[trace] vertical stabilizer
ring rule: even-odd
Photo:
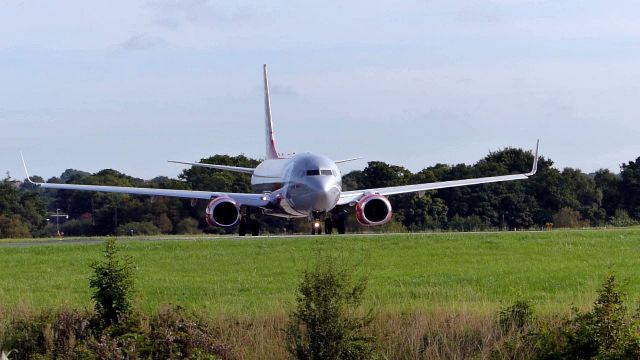
[[[279,158],[275,142],[271,112],[270,96],[268,83],[267,66],[266,64],[263,65],[264,79],[264,90],[265,112],[265,120],[266,154],[266,159],[275,159]]]

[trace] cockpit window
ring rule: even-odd
[[[315,170],[307,170],[306,175],[309,176],[330,175],[328,176],[333,175],[333,174],[332,170],[328,169],[322,169],[324,170],[317,169]]]

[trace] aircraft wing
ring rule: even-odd
[[[29,176],[26,165],[23,158],[23,163],[27,178],[27,181],[41,188],[48,189],[88,191],[117,193],[137,195],[162,196],[195,199],[203,199],[208,200],[216,197],[225,196],[231,198],[241,205],[260,207],[269,204],[270,200],[265,194],[236,193],[212,192],[205,191],[147,188],[114,186],[92,185],[66,184],[50,183],[42,183],[34,182]]]
[[[392,195],[415,192],[420,192],[439,189],[472,185],[517,180],[526,179],[533,175],[537,172],[538,156],[538,144],[537,142],[532,170],[529,173],[478,178],[419,184],[369,189],[342,192],[337,205],[342,205],[356,202],[364,196],[369,194]]]

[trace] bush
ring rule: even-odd
[[[126,224],[118,226],[116,233],[121,236],[138,235],[157,235],[161,233],[161,230],[151,222],[131,222]]]
[[[90,314],[67,310],[56,313],[46,311],[39,314],[25,317],[12,322],[6,337],[0,343],[8,349],[19,349],[12,355],[11,359],[25,359],[38,358],[34,355],[48,356],[48,358],[87,358],[82,355],[84,349],[76,345],[92,335],[90,324]]]
[[[118,323],[121,318],[129,313],[131,306],[134,282],[133,274],[134,268],[130,258],[126,257],[122,257],[119,253],[119,249],[114,238],[109,238],[106,244],[103,262],[97,262],[91,265],[94,272],[90,279],[90,286],[93,290],[92,299],[95,303],[95,309],[103,325],[108,326],[112,324]]]
[[[154,219],[153,223],[162,233],[167,234],[172,232],[174,227],[171,221],[167,215],[167,214],[163,213]]]
[[[458,215],[454,215],[449,221],[447,225],[449,230],[458,231],[480,231],[487,230],[491,228],[490,224],[485,222],[479,217],[475,215],[470,216],[466,217],[462,217]]]
[[[188,315],[182,307],[168,307],[160,311],[160,313],[150,321],[151,330],[149,337],[153,343],[151,347],[154,350],[151,358],[162,359],[177,359],[187,358],[210,359],[219,358],[226,359],[231,358],[232,350],[230,346],[217,343],[210,329],[192,315]],[[205,354],[211,354],[208,358]]]
[[[23,222],[19,216],[13,216],[9,217],[0,215],[0,238],[31,238],[32,236],[29,227]]]
[[[580,227],[589,226],[589,223],[583,220],[579,211],[570,208],[564,207],[557,212],[553,217],[553,223],[556,228],[576,228]]]
[[[128,317],[123,321],[106,329],[95,328],[96,323],[92,320],[95,315],[88,312],[65,310],[56,313],[45,311],[39,314],[26,316],[12,322],[7,330],[7,334],[0,341],[4,348],[20,350],[12,354],[11,359],[157,359],[233,359],[232,347],[216,342],[215,332],[205,322],[177,307],[167,307],[154,316],[148,317],[141,315]]]
[[[534,337],[537,344],[538,359],[640,359],[640,338],[638,317],[630,315],[624,302],[625,294],[620,288],[613,274],[609,274],[602,287],[598,292],[598,296],[591,311],[586,313],[575,310],[574,318],[564,321],[559,328],[542,328]]]
[[[533,310],[530,304],[525,301],[516,301],[513,305],[506,307],[499,311],[498,316],[498,322],[503,331],[514,329],[521,330],[532,322],[533,318]]]
[[[612,226],[621,227],[632,226],[637,224],[637,223],[634,219],[630,217],[627,211],[623,209],[616,209],[613,217],[610,218],[609,222]]]
[[[354,279],[350,276],[350,271],[344,266],[338,265],[334,258],[327,257],[318,261],[314,268],[306,270],[298,287],[297,302],[295,309],[290,315],[290,319],[286,329],[287,349],[296,359],[367,359],[376,358],[376,351],[373,338],[364,334],[364,330],[372,321],[372,315],[361,316],[355,315],[359,309],[366,286],[366,278]]]
[[[60,225],[60,231],[64,233],[65,236],[87,236],[92,234],[93,225],[91,219],[75,219],[64,222],[66,223]]]
[[[178,223],[175,228],[175,232],[178,234],[199,234],[203,231],[198,228],[199,224],[197,220],[191,217],[187,217]]]

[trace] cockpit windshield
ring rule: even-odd
[[[316,169],[312,170],[307,170],[306,175],[309,176],[332,175],[334,175],[332,170],[328,169]]]

